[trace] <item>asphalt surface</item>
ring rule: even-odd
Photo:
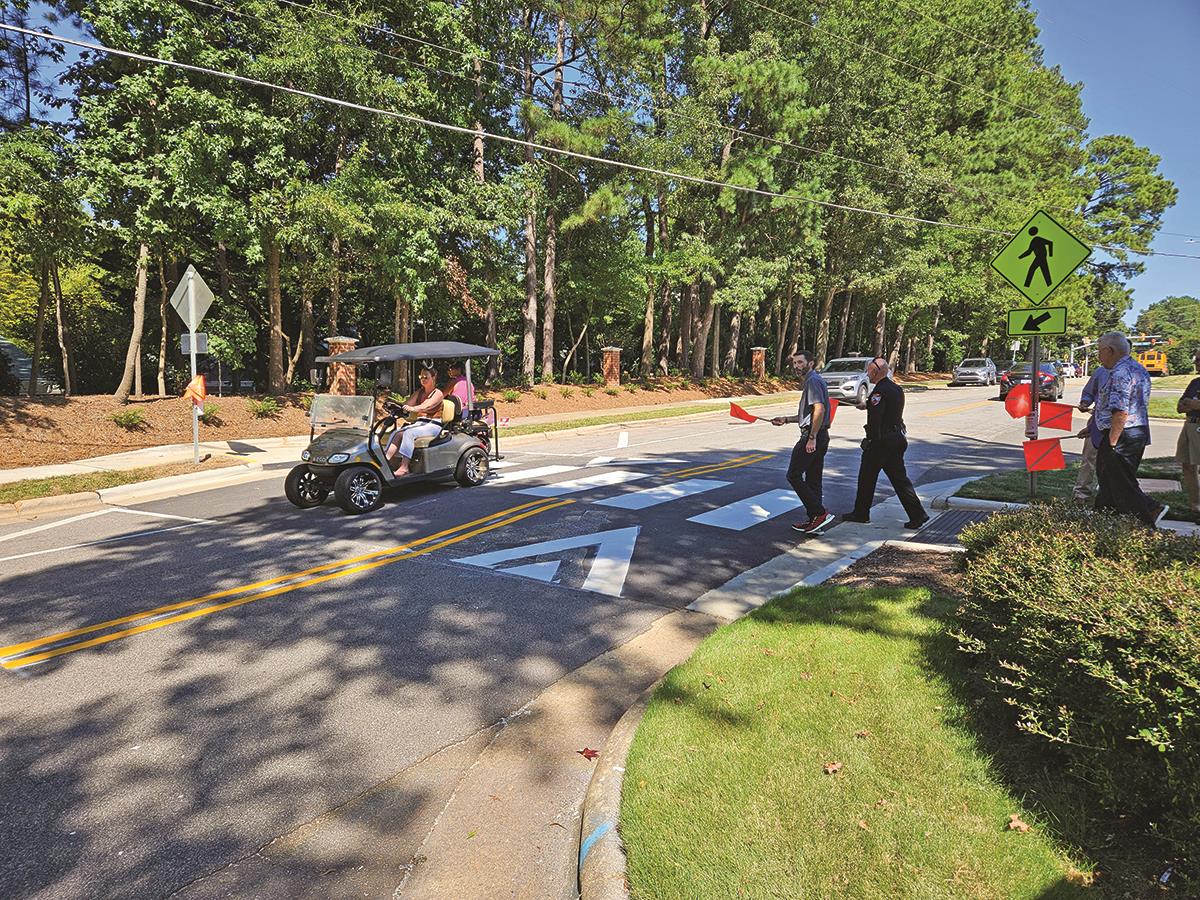
[[[389,796],[392,824],[351,840],[384,845],[395,867],[361,889],[366,896],[390,895],[453,784],[448,770],[437,775],[437,753],[464,746],[586,661],[644,632],[655,620],[797,543],[789,523],[804,517],[783,479],[796,429],[707,417],[569,436],[508,449],[493,481],[474,489],[427,485],[398,490],[377,513],[351,518],[332,504],[302,512],[283,499],[282,477],[103,513],[0,527],[0,797],[0,895],[44,898],[248,895],[255,889],[229,874],[272,844],[409,771],[430,771]],[[1019,465],[1022,424],[1008,419],[990,387],[909,394],[909,470],[917,485]],[[863,412],[839,409],[826,468],[826,505],[839,513],[852,507]],[[1158,430],[1157,456],[1172,452],[1175,433]],[[296,881],[293,895],[321,893],[319,883]],[[462,753],[447,755],[447,766],[464,766]],[[884,478],[876,501],[891,494]]]

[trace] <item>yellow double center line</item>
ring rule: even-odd
[[[54,658],[174,624],[283,594],[299,589],[427,554],[473,537],[575,502],[570,499],[550,500],[543,499],[510,508],[398,546],[213,593],[71,630],[0,648],[1,665],[6,669],[15,670]],[[106,632],[96,637],[66,644],[61,643],[96,632]],[[143,622],[137,626],[113,631],[109,630],[135,622]],[[37,648],[61,644],[38,653],[29,653]],[[236,597],[223,603],[212,603],[226,597]]]
[[[723,470],[747,466],[770,458],[775,454],[765,453],[754,453],[731,459],[724,462],[693,467],[664,473],[667,476],[681,477],[708,474]]]

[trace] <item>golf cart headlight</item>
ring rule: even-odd
[[[349,454],[345,453],[332,454],[328,459],[329,464],[340,464],[349,461]]]
[[[309,450],[305,449],[307,450],[302,451],[301,456],[302,461],[308,461],[311,457]]]

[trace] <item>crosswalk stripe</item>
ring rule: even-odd
[[[514,493],[540,497],[553,497],[600,487],[608,487],[648,477],[651,472],[623,471],[610,471],[587,477],[514,491]]]
[[[499,472],[489,477],[485,484],[490,485],[502,484],[506,485],[514,482],[551,476],[579,470],[581,466],[553,465],[511,472]]]
[[[741,531],[802,506],[798,497],[792,491],[780,489],[760,494],[689,518],[688,521],[733,531]]]
[[[632,510],[640,510],[673,500],[699,494],[732,484],[725,481],[697,479],[688,479],[677,483],[650,488],[597,501],[596,505]]]

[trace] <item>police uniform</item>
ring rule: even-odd
[[[886,474],[909,517],[910,525],[918,525],[929,519],[907,475],[903,458],[907,447],[903,417],[905,399],[902,389],[886,376],[876,384],[867,401],[866,437],[863,443],[855,506],[850,517],[866,521],[868,518],[880,471]]]

